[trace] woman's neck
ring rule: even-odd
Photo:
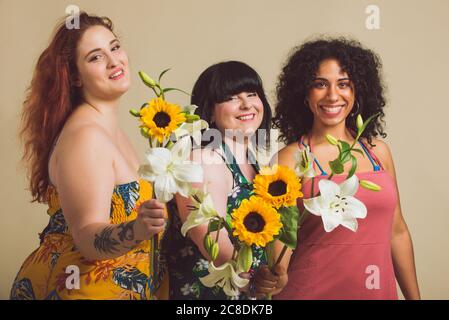
[[[241,139],[238,137],[233,137],[223,136],[223,140],[229,148],[235,159],[238,164],[248,163],[247,155],[248,145],[248,138]]]
[[[109,131],[112,136],[116,136],[118,131],[118,115],[119,99],[115,100],[107,101],[96,99],[90,97],[85,99],[85,106],[89,109],[97,116],[96,119],[105,129]]]
[[[331,135],[338,140],[346,141],[351,143],[354,139],[354,138],[348,128],[346,128],[344,121],[343,123],[335,126],[322,126],[315,123],[314,124],[311,131],[309,133],[309,137],[313,140],[315,144],[319,144],[327,141],[326,139],[326,135]]]

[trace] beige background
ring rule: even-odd
[[[21,150],[17,136],[18,120],[25,89],[29,83],[35,62],[47,43],[57,19],[63,16],[67,5],[75,4],[87,12],[110,16],[132,61],[133,85],[122,101],[120,121],[142,155],[146,145],[137,132],[135,120],[126,111],[153,96],[138,80],[137,71],[142,69],[153,75],[168,67],[174,68],[164,80],[171,86],[191,90],[194,80],[204,68],[215,62],[232,59],[245,61],[256,69],[264,80],[267,93],[273,105],[275,82],[287,54],[292,47],[314,34],[326,33],[352,35],[380,54],[383,60],[385,80],[388,86],[387,139],[395,159],[403,210],[413,238],[419,281],[423,298],[429,299],[449,299],[449,207],[447,187],[449,176],[446,169],[449,162],[447,123],[449,115],[448,103],[449,49],[448,37],[449,25],[449,0],[408,1],[322,0],[311,1],[279,0],[216,1],[212,0],[197,0],[169,1],[165,0],[129,1],[52,1],[0,0],[0,61],[1,65],[0,90],[1,209],[0,238],[0,298],[6,300],[14,277],[24,259],[38,244],[38,233],[47,225],[46,206],[31,203],[24,172],[19,165]],[[380,6],[380,30],[367,30],[365,26],[365,9],[370,3]],[[171,99],[180,103],[187,103],[187,97],[173,93]]]

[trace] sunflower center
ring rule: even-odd
[[[248,231],[255,233],[261,232],[264,228],[265,224],[265,220],[263,218],[259,213],[255,212],[251,212],[247,214],[247,215],[244,219],[243,223]]]
[[[284,195],[287,191],[287,184],[282,180],[278,180],[269,184],[268,191],[268,193],[272,196],[279,196]]]
[[[171,118],[170,117],[167,113],[161,111],[156,113],[153,119],[157,127],[162,128],[167,127],[170,122]]]

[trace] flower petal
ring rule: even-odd
[[[174,144],[171,150],[172,159],[173,163],[181,163],[189,158],[192,147],[191,140],[189,136],[184,136],[186,137],[183,137]]]
[[[157,175],[154,174],[150,165],[141,165],[138,170],[138,173],[140,177],[144,179],[152,182],[156,179]]]
[[[326,232],[330,232],[334,230],[341,222],[341,216],[337,214],[333,214],[330,210],[326,210],[322,213],[322,217],[324,228]]]
[[[145,155],[146,159],[147,160],[150,167],[150,170],[157,175],[164,173],[165,173],[167,167],[171,161],[172,157],[170,151],[165,148],[152,148],[148,150],[147,151]]]
[[[329,203],[330,201],[334,200],[335,196],[336,195],[340,195],[340,189],[339,185],[332,181],[325,179],[321,179],[318,184],[321,195],[325,203]]]
[[[347,213],[356,218],[365,218],[367,215],[367,209],[363,202],[354,197],[347,196],[347,201],[348,202],[347,209]]]
[[[359,180],[357,176],[355,175],[354,174],[351,178],[346,180],[340,184],[341,196],[354,196],[356,193],[358,189],[359,185]]]
[[[358,224],[357,219],[346,213],[344,213],[343,215],[342,213],[341,225],[353,231],[354,232],[356,232],[358,228]]]
[[[154,185],[155,194],[157,199],[163,202],[167,202],[171,200],[173,198],[173,194],[177,192],[176,184],[172,176],[168,175],[161,175],[156,178]]]
[[[201,166],[201,165],[195,163],[190,161],[184,161],[184,163],[176,164],[173,165],[173,176],[178,180],[182,182],[190,182],[190,183],[194,182],[198,183],[203,182],[203,170]]]
[[[320,216],[324,208],[321,207],[322,200],[320,195],[317,197],[306,199],[304,199],[303,204],[304,202],[304,207],[311,213],[315,215]]]

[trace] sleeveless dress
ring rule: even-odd
[[[30,300],[39,299],[54,300],[69,299],[149,299],[148,279],[149,275],[149,255],[150,241],[146,240],[124,255],[113,259],[95,261],[84,258],[76,247],[65,220],[59,203],[58,194],[55,188],[49,187],[49,208],[47,212],[50,217],[49,223],[40,236],[40,246],[24,262],[13,284],[10,299]],[[118,224],[136,219],[137,215],[137,207],[152,196],[152,186],[145,179],[115,186],[111,200],[110,219],[110,224]],[[166,299],[168,295],[168,284],[164,277],[164,269],[163,262],[159,260],[159,269],[163,271],[157,275],[156,285],[159,289],[155,298]],[[79,289],[71,285],[75,272],[79,270]]]
[[[187,300],[236,299],[240,300],[249,299],[246,295],[242,293],[238,296],[234,298],[229,297],[224,293],[223,289],[218,286],[210,288],[203,285],[199,278],[208,275],[208,261],[205,259],[196,245],[191,239],[182,235],[180,231],[182,224],[177,209],[176,204],[173,200],[167,208],[170,214],[171,222],[162,246],[163,253],[165,252],[168,269],[170,288],[169,293],[170,299],[179,300]],[[253,185],[245,178],[228,147],[223,143],[221,147],[224,155],[223,159],[233,176],[233,187],[231,192],[227,196],[227,212],[226,219],[229,225],[231,225],[231,215],[233,210],[239,207],[242,201],[249,198],[253,193]],[[259,266],[267,263],[267,259],[263,248],[256,246],[252,246],[253,260],[250,273],[255,271]],[[258,164],[254,161],[253,167],[257,173],[260,170]]]
[[[393,300],[397,299],[396,284],[391,253],[391,237],[394,212],[398,201],[396,191],[395,181],[389,173],[383,169],[378,159],[361,141],[360,143],[373,166],[373,171],[356,173],[358,178],[372,181],[382,187],[381,191],[375,192],[360,187],[354,196],[367,206],[367,218],[358,220],[358,230],[354,232],[340,225],[330,233],[325,232],[321,217],[310,214],[305,220],[298,232],[298,245],[292,256],[288,270],[289,281],[281,293],[273,297],[277,299],[353,299],[360,300],[376,299]],[[328,178],[315,158],[315,162],[321,171],[321,176],[315,177],[314,194],[319,193],[318,182],[322,179]],[[312,178],[303,185],[304,198],[311,198]],[[346,175],[336,175],[332,180],[339,184],[345,179]],[[301,199],[298,199],[298,206],[302,213],[304,207]],[[307,145],[301,140],[299,144],[300,148]]]

